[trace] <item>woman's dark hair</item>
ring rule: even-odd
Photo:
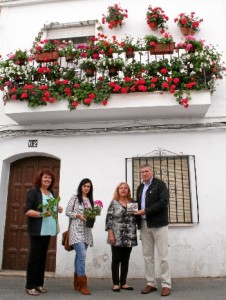
[[[49,185],[48,190],[52,190],[55,182],[55,176],[53,172],[49,169],[43,169],[39,171],[35,178],[34,183],[35,187],[36,187],[40,188],[41,186],[42,178],[44,174],[48,175],[50,176],[52,180],[50,186]]]
[[[93,197],[93,186],[91,180],[87,178],[83,178],[85,179],[82,179],[78,187],[77,192],[78,199],[80,204],[84,203],[83,202],[82,195],[82,186],[88,183],[89,183],[91,187],[90,186],[90,190],[88,194],[87,195],[88,199],[89,198],[92,208],[94,206]]]

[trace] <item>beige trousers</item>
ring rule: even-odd
[[[143,254],[145,265],[145,274],[147,282],[147,285],[154,286],[152,287],[157,287],[157,284],[155,274],[155,247],[157,251],[160,264],[160,276],[161,286],[171,288],[171,277],[169,264],[168,259],[168,226],[165,226],[157,228],[147,228],[146,220],[142,220],[141,229],[141,237]]]

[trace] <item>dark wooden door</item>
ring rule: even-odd
[[[36,156],[34,157],[30,157],[18,160],[11,164],[10,171],[8,194],[6,218],[4,239],[3,256],[3,263],[2,268],[9,270],[26,270],[26,267],[29,248],[29,239],[27,233],[27,218],[24,214],[24,207],[27,191],[33,186],[34,178],[38,170],[45,168],[48,168],[52,170],[56,176],[55,193],[58,196],[59,189],[60,160],[48,157]],[[55,272],[56,250],[56,239],[55,237],[51,239],[49,247],[46,267],[46,271]]]

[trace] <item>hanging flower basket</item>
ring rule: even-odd
[[[57,61],[59,57],[59,53],[56,51],[51,51],[53,52],[49,52],[35,53],[34,55],[36,62],[41,62],[39,63],[46,62],[53,62]]]
[[[70,62],[74,61],[75,57],[72,55],[67,55],[65,58],[66,62]]]
[[[91,68],[87,68],[85,71],[86,76],[89,77],[94,77],[95,73],[95,69]]]
[[[173,43],[156,43],[155,46],[150,48],[150,53],[156,55],[173,54],[175,46],[175,45],[174,41]]]
[[[133,58],[134,56],[134,51],[133,47],[128,47],[126,50],[125,55],[126,53],[126,58]]]
[[[150,22],[148,23],[147,23],[151,30],[156,31],[158,30],[158,24],[154,22]]]
[[[180,30],[181,32],[184,36],[193,35],[197,32],[191,28],[187,27],[180,27]]]
[[[117,76],[118,74],[118,68],[115,66],[109,66],[108,70],[109,68],[109,75],[112,76]]]

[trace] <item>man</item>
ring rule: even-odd
[[[162,289],[161,292],[161,296],[168,296],[171,292],[171,278],[168,257],[168,208],[169,194],[165,183],[161,180],[154,177],[152,168],[148,165],[143,165],[141,168],[141,175],[143,182],[137,189],[137,198],[139,209],[136,215],[138,216],[137,220],[138,226],[140,230],[145,267],[145,274],[147,282],[146,287],[141,290],[142,295],[157,291],[157,284],[155,274],[155,269],[154,250],[156,246],[160,263],[160,277]]]

